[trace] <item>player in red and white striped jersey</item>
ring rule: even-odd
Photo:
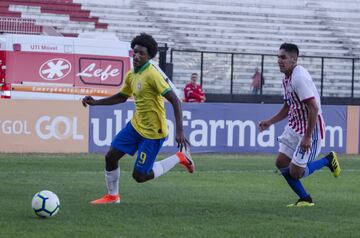
[[[259,122],[259,128],[261,132],[273,124],[278,122],[288,117],[288,122],[282,134],[278,139],[279,143],[279,153],[276,161],[276,165],[292,189],[299,197],[297,202],[288,206],[290,207],[313,206],[314,204],[309,193],[307,193],[300,181],[300,179],[308,176],[314,172],[326,166],[327,166],[336,178],[340,173],[340,168],[335,151],[331,152],[323,158],[316,160],[314,159],[319,155],[321,148],[321,142],[324,136],[324,121],[322,115],[321,104],[319,95],[311,76],[305,68],[297,64],[297,60],[299,55],[299,49],[295,44],[285,43],[280,46],[278,57],[278,63],[280,70],[285,76],[282,82],[284,90],[284,103],[279,112],[269,119]]]

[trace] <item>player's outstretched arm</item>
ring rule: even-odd
[[[289,107],[287,103],[285,101],[283,105],[283,106],[278,113],[274,115],[274,116],[267,120],[260,121],[259,124],[259,128],[260,132],[264,131],[265,130],[273,124],[274,124],[286,118],[288,114],[289,110]]]
[[[127,96],[121,93],[118,93],[109,97],[97,100],[96,100],[91,96],[87,96],[82,99],[82,103],[85,108],[88,105],[92,106],[97,105],[112,105],[125,102],[128,98]]]
[[[176,125],[176,137],[177,145],[181,151],[184,146],[185,149],[190,145],[184,134],[183,129],[182,114],[181,103],[180,101],[173,91],[169,91],[169,92],[164,95],[164,96],[172,105],[174,113]]]

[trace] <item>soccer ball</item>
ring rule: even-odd
[[[52,192],[47,190],[43,190],[35,194],[32,200],[32,208],[39,217],[44,217],[44,218],[48,217],[52,217],[56,215],[60,208],[60,203],[59,199],[56,194]]]

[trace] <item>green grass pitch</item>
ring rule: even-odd
[[[89,205],[89,201],[104,194],[105,188],[103,171],[104,167],[103,155],[91,154],[87,155],[71,154],[0,154],[0,238],[6,238],[79,237],[90,238],[94,237],[119,238],[187,237],[191,238],[200,237],[340,237],[359,237],[360,230],[360,156],[352,156],[340,155],[340,161],[343,171],[339,178],[334,178],[327,168],[320,171],[303,180],[305,186],[311,194],[316,203],[316,207],[306,208],[286,208],[287,204],[296,201],[296,196],[290,190],[282,176],[274,172],[274,155],[210,154],[193,155],[198,170],[193,174],[188,174],[180,165],[161,178],[142,184],[137,184],[131,177],[134,159],[126,157],[121,160],[121,204],[100,206]],[[51,190],[59,196],[61,204],[60,212],[54,217],[49,219],[38,219],[31,208],[31,201],[34,194],[43,189]]]

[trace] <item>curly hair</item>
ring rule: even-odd
[[[158,45],[154,38],[152,36],[145,33],[141,33],[141,34],[134,37],[131,43],[131,48],[134,49],[135,45],[140,45],[147,48],[149,55],[151,59],[155,57],[157,53],[158,49]]]

